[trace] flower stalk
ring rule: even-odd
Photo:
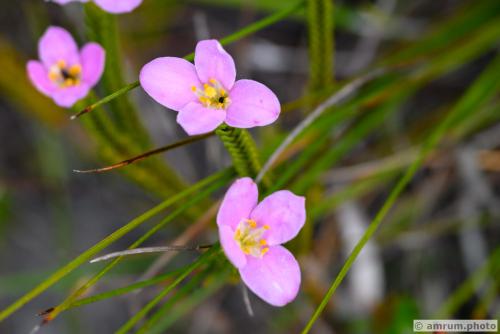
[[[216,133],[221,140],[231,157],[233,162],[234,167],[238,175],[242,177],[249,176],[247,177],[255,178],[258,174],[261,168],[259,157],[255,142],[247,130],[231,127],[225,124],[223,124],[216,129]],[[268,185],[268,181],[264,177],[263,181],[264,185]]]

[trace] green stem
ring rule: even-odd
[[[308,27],[310,67],[309,82],[309,91],[316,91],[324,88],[332,84],[333,80],[333,6],[333,0],[307,0],[307,21]]]
[[[224,124],[216,128],[216,133],[224,144],[232,159],[234,168],[239,176],[243,177],[247,176],[252,178],[256,177],[261,168],[261,166],[256,146],[251,136],[248,131],[244,129],[234,128]]]

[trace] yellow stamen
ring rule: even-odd
[[[81,72],[81,66],[79,65],[74,65],[72,66],[71,66],[68,72],[70,75],[75,77],[79,75]]]
[[[270,228],[270,226],[266,224],[264,226],[263,224],[263,228],[266,230],[269,230]]]
[[[256,257],[260,258],[268,251],[269,247],[267,247],[267,240],[262,238],[266,230],[264,227],[258,227],[256,221],[249,219],[244,219],[239,223],[234,235],[234,240],[236,241],[243,253]]]
[[[80,83],[80,77],[82,70],[81,66],[79,64],[75,64],[68,68],[66,60],[58,60],[55,64],[51,66],[48,75],[49,79],[61,87],[66,87],[75,86]]]
[[[256,228],[257,224],[254,220],[248,219],[246,221],[250,226],[252,228]]]
[[[52,81],[54,81],[58,79],[59,78],[59,74],[53,71],[50,71],[49,74],[49,79]]]
[[[203,88],[201,90],[195,86],[191,87],[192,91],[197,95],[199,100],[201,104],[208,108],[217,109],[227,109],[231,101],[230,100],[226,91],[217,80],[212,78],[208,80],[208,82],[203,84]]]

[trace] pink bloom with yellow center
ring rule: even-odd
[[[58,27],[49,27],[39,41],[38,49],[40,61],[31,60],[27,64],[27,71],[30,79],[36,88],[43,94],[52,98],[56,104],[62,107],[70,107],[77,101],[87,95],[89,91],[99,80],[103,72],[105,60],[105,51],[98,43],[88,43],[79,51],[77,45],[70,34],[65,29]]]
[[[98,5],[102,9],[108,12],[116,14],[130,12],[136,8],[141,4],[143,0],[93,0],[96,5]],[[78,2],[88,2],[88,0],[51,0],[54,2],[59,4],[64,5],[68,3],[77,1]]]
[[[225,195],[217,216],[217,221],[220,241],[223,249],[230,262],[238,269],[243,281],[255,294],[268,303],[275,306],[282,306],[294,300],[300,287],[301,275],[298,263],[292,254],[285,248],[281,244],[293,239],[304,225],[306,216],[305,205],[305,198],[295,195],[289,191],[285,190],[274,192],[258,204],[258,192],[257,185],[249,178],[241,178],[234,182]]]
[[[275,94],[263,84],[252,80],[236,80],[236,72],[234,60],[222,47],[218,40],[203,40],[196,45],[194,65],[183,58],[169,57],[163,57],[155,59],[144,66],[140,74],[140,83],[144,90],[159,103],[170,109],[178,112],[177,121],[189,135],[208,133],[224,122],[231,126],[238,128],[248,128],[267,125],[275,121],[280,113],[280,104]]]

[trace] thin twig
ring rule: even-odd
[[[341,102],[367,82],[378,76],[379,76],[386,72],[384,68],[380,68],[372,71],[358,78],[347,84],[321,104],[301,122],[299,123],[285,139],[263,166],[256,178],[256,182],[260,182],[266,173],[283,152],[287,146],[291,144],[302,132],[306,128],[326,110],[331,107]]]
[[[148,151],[137,156],[133,157],[112,165],[100,168],[93,169],[87,170],[73,170],[73,172],[78,173],[99,173],[109,171],[118,168],[123,167],[128,165],[142,160],[153,155],[161,153],[182,146],[198,141],[205,139],[214,135],[214,131],[206,134],[195,136],[190,137],[172,144]]]
[[[175,251],[198,251],[212,247],[212,245],[199,245],[191,247],[192,246],[185,246],[174,245],[170,246],[148,247],[132,249],[110,253],[100,257],[91,260],[90,263],[94,263],[107,260],[118,257],[123,256],[141,254],[153,253]]]

